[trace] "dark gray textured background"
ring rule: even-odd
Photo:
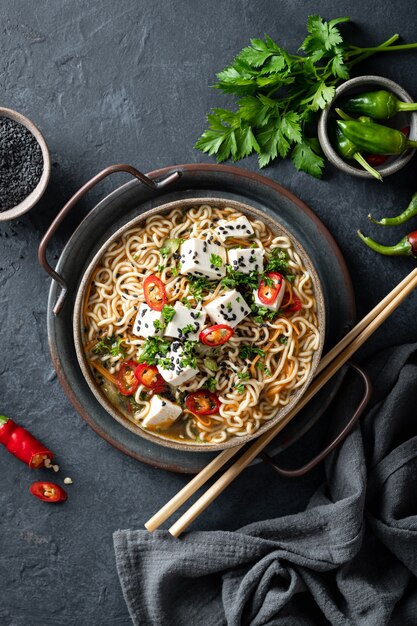
[[[0,52],[1,92],[0,105],[16,109],[36,121],[44,133],[52,153],[53,169],[50,185],[42,203],[20,221],[0,224],[1,349],[1,412],[24,422],[57,453],[61,468],[60,479],[69,474],[74,480],[66,505],[54,507],[35,500],[27,492],[30,482],[45,474],[32,472],[0,449],[1,490],[0,495],[0,622],[1,626],[84,625],[126,626],[130,623],[117,579],[112,546],[112,531],[122,527],[141,528],[145,520],[187,481],[187,477],[155,470],[120,454],[92,432],[72,408],[57,382],[49,357],[46,332],[46,305],[49,282],[36,263],[37,243],[59,208],[84,181],[108,164],[125,161],[145,171],[177,163],[211,161],[191,147],[205,126],[204,116],[211,106],[226,106],[228,99],[209,87],[215,76],[250,39],[267,33],[292,50],[303,40],[307,15],[316,12],[328,18],[349,14],[354,23],[343,29],[348,39],[359,43],[376,44],[398,31],[406,42],[417,41],[417,12],[415,0],[372,3],[353,1],[284,1],[202,0],[175,2],[122,0],[118,2],[44,1],[2,2],[0,26]],[[416,187],[416,158],[402,171],[382,183],[349,178],[329,167],[322,182],[297,172],[290,163],[276,163],[263,173],[284,185],[308,203],[332,231],[347,260],[355,288],[359,316],[363,315],[414,266],[410,259],[382,259],[359,244],[354,231],[358,227],[393,242],[414,225],[382,233],[367,226],[367,212],[393,213],[405,207]],[[267,467],[250,468],[194,525],[200,529],[234,529],[252,521],[300,510],[321,479],[321,470],[295,482],[275,477]],[[397,81],[417,99],[416,52],[380,56],[357,68],[357,73],[378,73]],[[383,346],[416,339],[415,297],[410,297],[372,339],[366,349],[368,354]],[[116,185],[115,179],[98,187],[61,230],[51,250],[52,258],[59,253],[71,229],[90,206]],[[314,431],[307,446],[310,453],[320,445],[321,431]],[[287,457],[304,457],[305,443]],[[240,165],[256,170],[256,160],[250,159]]]

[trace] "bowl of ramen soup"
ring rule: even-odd
[[[84,376],[97,399],[116,420],[135,433],[162,445],[183,450],[212,451],[234,446],[259,436],[286,416],[306,390],[320,359],[325,333],[325,312],[322,292],[317,274],[307,254],[290,233],[267,213],[232,200],[197,198],[172,202],[143,213],[117,231],[95,255],[81,280],[74,308],[74,333],[77,356]]]

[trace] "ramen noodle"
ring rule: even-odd
[[[287,235],[276,235],[262,221],[244,216],[235,209],[201,205],[185,211],[176,208],[166,215],[152,215],[143,225],[133,227],[110,245],[98,264],[88,285],[83,305],[84,349],[89,364],[99,385],[112,404],[137,425],[164,438],[200,444],[219,444],[234,438],[253,434],[288,404],[292,396],[308,380],[314,355],[320,345],[316,303],[311,276]]]

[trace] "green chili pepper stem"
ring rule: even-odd
[[[408,239],[408,236],[403,237],[398,243],[392,246],[387,246],[380,244],[371,238],[363,235],[359,229],[357,233],[360,238],[368,247],[377,252],[384,255],[393,256],[408,256],[412,255],[412,247]]]
[[[8,422],[9,420],[10,419],[3,415],[0,415],[0,426],[2,426]]]
[[[411,103],[399,101],[397,105],[398,111],[416,111],[417,109],[417,103]]]
[[[383,179],[380,173],[371,166],[358,151],[353,155],[353,159],[354,159],[367,171],[375,178],[383,182]]]
[[[343,119],[344,120],[354,120],[354,118],[353,118],[346,113],[341,109],[339,108],[335,108],[336,113],[340,116],[339,117]]]
[[[417,192],[412,197],[410,202],[406,209],[400,214],[394,217],[388,218],[383,218],[379,221],[374,219],[370,213],[367,218],[373,223],[378,225],[387,226],[393,226],[400,225],[406,222],[413,217],[417,215]]]

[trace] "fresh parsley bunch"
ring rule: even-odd
[[[365,48],[350,45],[344,42],[337,25],[349,21],[349,17],[341,17],[326,22],[319,16],[309,16],[307,25],[308,35],[299,48],[303,55],[291,54],[266,35],[264,40],[255,39],[235,57],[232,63],[217,75],[218,81],[213,87],[237,97],[237,111],[215,107],[207,117],[210,128],[204,132],[195,145],[199,150],[216,156],[218,163],[231,158],[236,162],[256,151],[261,169],[278,156],[282,158],[290,157],[296,168],[320,179],[324,164],[317,138],[307,136],[307,126],[317,118],[319,111],[332,101],[337,83],[349,78],[350,69],[357,63],[378,52],[417,47],[417,44],[392,46],[399,36],[395,35],[377,47]]]

